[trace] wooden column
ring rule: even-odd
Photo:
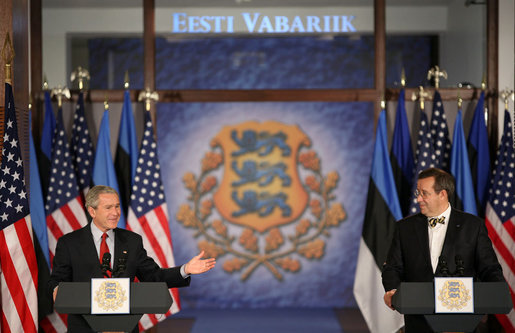
[[[155,88],[155,0],[143,0],[143,13],[144,17],[143,19],[144,29],[143,33],[144,55],[144,89],[149,89],[154,92]],[[155,104],[151,103],[151,115],[154,126],[154,133],[156,128],[156,115]]]
[[[497,147],[498,133],[498,120],[499,76],[498,56],[499,44],[498,46],[499,40],[498,36],[499,32],[499,0],[489,0],[487,3],[487,82],[487,89],[490,93],[487,100],[488,114],[488,130],[491,156],[493,161],[495,157],[495,152]]]
[[[44,118],[42,101],[41,97],[42,85],[42,17],[42,0],[30,0],[30,52],[30,72],[31,74],[30,93],[32,97],[32,126],[34,138],[38,143],[40,137]]]
[[[385,5],[385,0],[374,0],[374,18],[375,52],[375,73],[374,78],[376,94],[377,95],[374,110],[374,118],[376,124],[381,110],[381,101],[383,94],[386,94],[386,41]]]

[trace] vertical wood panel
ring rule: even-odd
[[[149,89],[153,91],[155,90],[155,0],[143,0],[143,11],[144,19],[143,17],[144,27],[143,35],[144,53],[144,89]],[[155,104],[151,102],[151,115],[154,125],[154,133],[156,130],[156,115]]]
[[[375,87],[377,96],[375,104],[374,116],[376,124],[381,110],[380,102],[381,104],[382,95],[386,93],[386,41],[385,4],[385,0],[374,0],[374,19],[375,63]]]
[[[495,152],[497,147],[498,133],[498,103],[499,89],[498,85],[499,79],[498,54],[499,44],[498,46],[499,4],[498,0],[489,0],[487,3],[487,88],[491,92],[490,97],[492,98],[487,99],[488,115],[488,126],[490,149],[492,160],[495,158]]]
[[[24,173],[27,189],[29,189],[29,169],[29,128],[28,123],[29,67],[29,38],[28,25],[29,9],[28,0],[13,0],[12,5],[12,16],[13,44],[15,51],[15,57],[13,67],[13,86],[14,96],[18,126],[18,132],[22,157],[24,165]]]
[[[42,89],[42,0],[30,0],[30,70],[31,75],[30,80],[30,90],[29,92],[32,97],[32,126],[34,138],[37,142],[40,138],[43,120],[43,112],[42,101],[40,97],[40,93]]]

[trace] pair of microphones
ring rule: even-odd
[[[444,277],[463,277],[465,269],[464,265],[464,261],[460,255],[456,255],[455,257],[456,271],[453,273],[450,272],[447,263],[446,257],[442,255],[439,258],[438,266],[439,268],[439,274],[437,275]]]
[[[121,255],[118,259],[117,264],[114,271],[112,270],[110,266],[111,258],[111,254],[108,252],[104,253],[102,260],[101,266],[102,272],[105,277],[109,277],[108,272],[112,272],[111,277],[116,278],[114,277],[119,277],[125,272],[128,253],[125,249]]]

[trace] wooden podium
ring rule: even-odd
[[[121,331],[130,332],[137,324],[143,314],[166,313],[172,305],[172,299],[165,282],[154,282],[136,283],[132,282],[130,285],[130,314],[118,314],[96,315],[91,314],[91,282],[60,282],[59,289],[55,302],[54,307],[57,312],[64,314],[81,314],[85,319],[94,331]]]
[[[508,286],[505,282],[474,282],[474,313],[466,314],[435,314],[435,307],[434,282],[403,282],[397,290],[392,299],[392,303],[396,310],[402,314],[420,314],[424,316],[434,331],[439,332],[472,332],[485,314],[505,314],[509,312],[513,306]]]

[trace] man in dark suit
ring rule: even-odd
[[[461,258],[464,267],[463,276],[473,277],[475,281],[504,281],[501,267],[498,261],[487,232],[484,221],[478,217],[458,210],[451,207],[448,199],[454,194],[454,178],[445,171],[431,167],[421,172],[418,178],[416,194],[420,209],[420,213],[406,218],[396,223],[393,240],[383,267],[382,280],[385,290],[384,303],[392,309],[392,298],[401,282],[432,282],[435,276],[444,276],[447,270],[451,273],[456,272],[455,258]],[[433,332],[422,315],[404,315],[406,332]],[[443,258],[448,259],[444,265]]]
[[[86,209],[92,218],[92,222],[82,228],[60,237],[57,243],[53,264],[52,272],[48,284],[49,292],[53,293],[54,301],[58,291],[58,283],[63,282],[88,282],[93,278],[102,278],[110,269],[118,273],[116,277],[129,277],[133,282],[135,277],[144,282],[166,282],[169,288],[189,286],[190,280],[190,275],[207,272],[215,266],[215,259],[201,259],[204,253],[203,251],[184,265],[177,267],[162,269],[157,264],[147,253],[143,246],[142,237],[134,232],[117,228],[118,221],[121,215],[119,197],[115,190],[107,186],[95,186],[88,191],[86,198]],[[68,315],[68,332],[93,332],[85,320],[79,315]],[[114,260],[109,268],[102,265],[102,255],[105,251],[114,254]],[[117,272],[114,267],[121,257],[125,257],[124,270]]]

